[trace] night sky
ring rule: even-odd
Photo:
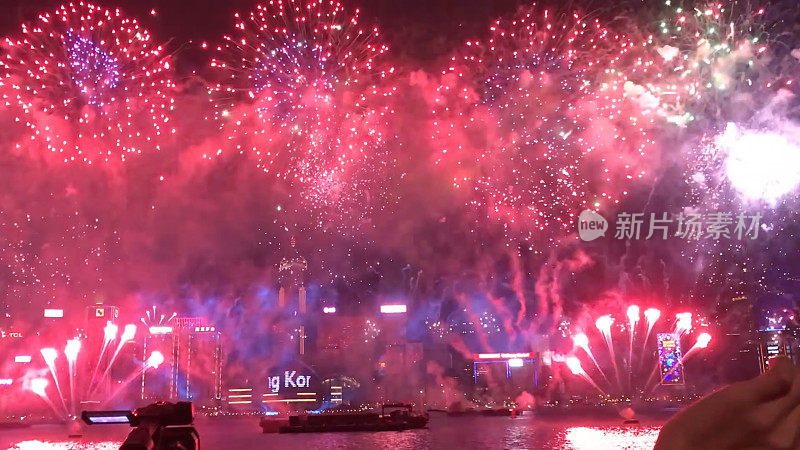
[[[404,53],[423,63],[445,55],[463,40],[483,36],[486,31],[486,24],[493,19],[513,12],[526,2],[518,0],[442,0],[436,1],[414,0],[351,0],[343,2],[347,8],[361,8],[363,23],[377,24],[393,46],[393,54]],[[92,3],[110,8],[120,8],[129,16],[138,18],[154,35],[158,41],[172,40],[170,44],[173,51],[180,51],[183,69],[189,69],[195,60],[192,46],[185,45],[190,42],[217,42],[232,28],[234,12],[246,13],[260,2],[249,0],[218,1],[208,0],[191,1],[185,0],[174,0],[112,1],[100,0]],[[0,34],[17,33],[22,22],[31,22],[40,12],[52,10],[64,2],[53,0],[39,0],[20,2],[4,0],[2,4],[4,13],[0,18]],[[156,18],[149,15],[152,9],[156,10]]]

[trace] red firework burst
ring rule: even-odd
[[[341,228],[342,222],[360,223],[372,208],[369,196],[380,196],[383,174],[388,163],[380,150],[385,144],[385,119],[389,111],[385,99],[392,91],[381,86],[381,82],[392,69],[385,69],[381,59],[388,47],[380,43],[378,28],[364,29],[359,26],[357,10],[349,16],[340,3],[332,2],[275,0],[264,6],[259,6],[246,17],[238,15],[234,34],[226,37],[211,64],[221,81],[210,88],[217,106],[217,115],[230,147],[253,156],[259,168],[279,179],[288,180],[299,194],[304,208],[321,212],[319,225],[324,226],[333,219],[335,228]]]
[[[155,43],[147,30],[141,27],[135,19],[127,18],[118,10],[109,10],[86,2],[63,5],[51,13],[41,14],[34,24],[23,24],[21,36],[15,39],[7,38],[3,43],[3,56],[0,60],[2,97],[8,107],[15,108],[15,121],[25,125],[24,135],[15,146],[25,152],[44,147],[63,161],[78,161],[88,164],[100,162],[124,161],[127,157],[159,148],[159,137],[174,131],[170,128],[169,116],[173,106],[172,92],[174,88],[169,58],[165,57],[163,48]]]
[[[445,71],[433,105],[434,123],[432,137],[442,149],[435,162],[453,173],[453,186],[466,191],[467,202],[502,223],[508,235],[535,242],[574,225],[575,216],[584,208],[598,209],[618,203],[627,193],[630,180],[643,177],[642,160],[652,142],[644,131],[650,122],[624,94],[625,74],[618,68],[633,44],[594,20],[586,20],[576,13],[559,13],[534,7],[509,20],[498,20],[492,25],[487,42],[468,42],[463,56],[453,58],[451,67]]]

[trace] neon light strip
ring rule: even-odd
[[[251,389],[249,389],[241,388],[239,389],[228,389],[229,392],[249,392],[253,390]]]
[[[475,359],[524,359],[531,358],[531,353],[485,353],[476,355]]]
[[[229,398],[250,398],[253,396],[251,395],[229,395]]]
[[[44,309],[44,317],[47,318],[63,318],[64,314],[63,310],[61,309]]]
[[[269,393],[267,394],[263,394],[264,397],[270,397],[277,396],[280,394],[274,393]]]
[[[407,313],[407,305],[403,304],[391,304],[387,305],[380,305],[380,312],[386,314],[390,314]]]
[[[287,403],[302,402],[316,402],[316,399],[281,399],[279,400],[263,400],[263,403],[279,403],[283,402]]]
[[[316,393],[297,393],[298,396],[315,396],[318,394]]]
[[[149,329],[150,334],[168,334],[173,332],[173,328],[168,326],[150,326]]]
[[[232,402],[228,402],[228,404],[250,404],[253,402],[251,401],[236,401]]]

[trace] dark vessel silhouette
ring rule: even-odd
[[[413,414],[411,404],[396,403],[382,405],[380,413],[370,412],[343,413],[333,412],[329,413],[294,415],[287,419],[262,418],[260,425],[264,433],[302,433],[325,432],[372,431],[399,431],[426,427],[429,419],[427,414]]]

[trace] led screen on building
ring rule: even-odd
[[[681,361],[682,357],[679,336],[671,333],[657,333],[659,361],[661,377],[661,384],[668,385],[680,385],[684,383],[683,367]]]

